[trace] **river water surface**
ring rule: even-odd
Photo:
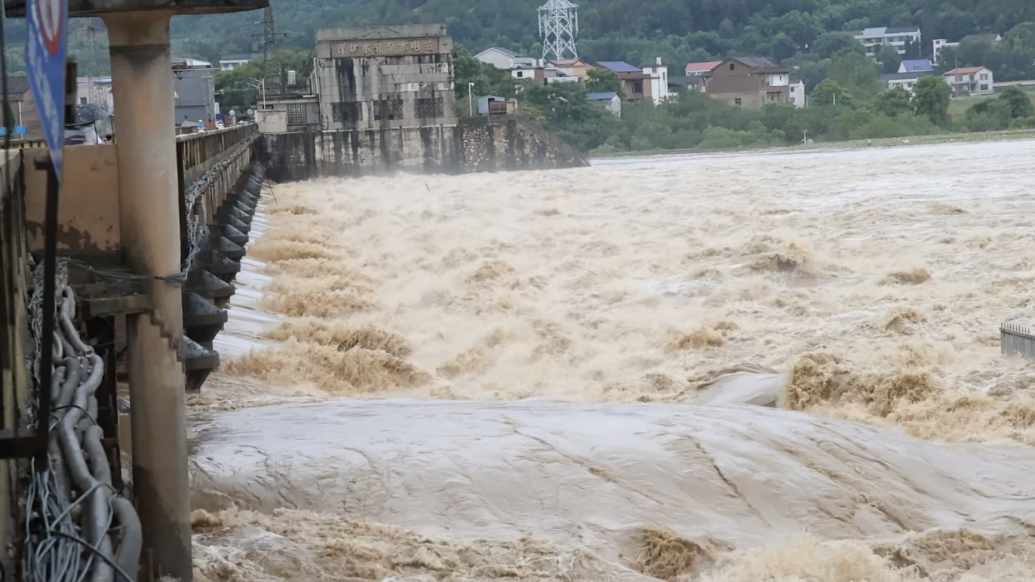
[[[1035,141],[875,149],[682,156],[606,161],[578,170],[444,176],[395,176],[276,185],[265,197],[221,349],[229,362],[191,402],[196,573],[201,580],[636,580],[773,581],[1030,580],[1035,555],[1035,411],[1029,362],[999,356],[998,323],[1029,320],[1035,292]]]

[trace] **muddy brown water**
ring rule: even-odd
[[[864,150],[677,156],[604,162],[581,170],[458,176],[400,176],[278,185],[276,202],[266,199],[226,335],[218,340],[231,365],[195,400],[192,445],[198,577],[214,580],[650,580],[779,581],[1025,580],[1035,563],[1035,456],[1030,364],[998,355],[997,323],[1027,318],[1035,289],[1035,201],[1030,197],[1035,141]]]

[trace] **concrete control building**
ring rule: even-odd
[[[260,132],[266,135],[271,157],[270,176],[279,182],[331,175],[354,175],[395,170],[454,173],[511,169],[579,166],[585,163],[580,154],[535,124],[500,114],[458,119],[454,89],[453,43],[444,25],[402,25],[389,27],[324,29],[317,33],[314,71],[309,77],[309,91],[275,96],[263,105],[258,119]],[[467,113],[466,97],[461,109]]]
[[[320,115],[324,130],[385,129],[455,125],[452,52],[453,44],[443,25],[405,25],[366,29],[325,29],[318,32],[316,45],[317,63],[315,71],[314,88],[320,102]]]

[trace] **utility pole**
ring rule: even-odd
[[[261,36],[263,38],[264,66],[263,68],[265,77],[269,56],[276,44],[277,36],[286,36],[286,34],[276,32],[275,20],[272,5],[268,5],[264,10],[264,32],[260,34],[254,34],[253,37],[257,37]]]
[[[469,98],[469,116],[473,118],[473,92],[475,84],[474,82],[469,82],[468,94]]]

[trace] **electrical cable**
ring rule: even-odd
[[[56,288],[56,323],[51,341],[43,341],[38,318],[42,317],[42,264],[33,270],[33,290],[30,301],[30,325],[36,345],[52,347],[55,357],[52,363],[50,419],[36,419],[51,426],[45,469],[36,471],[38,459],[31,460],[31,477],[26,497],[25,544],[23,571],[27,582],[135,582],[142,549],[142,529],[133,505],[112,487],[111,471],[102,443],[103,431],[97,423],[98,402],[95,394],[105,374],[104,362],[75,330],[75,295],[67,283],[66,263],[62,261]],[[40,353],[35,353],[33,371],[39,371]]]

